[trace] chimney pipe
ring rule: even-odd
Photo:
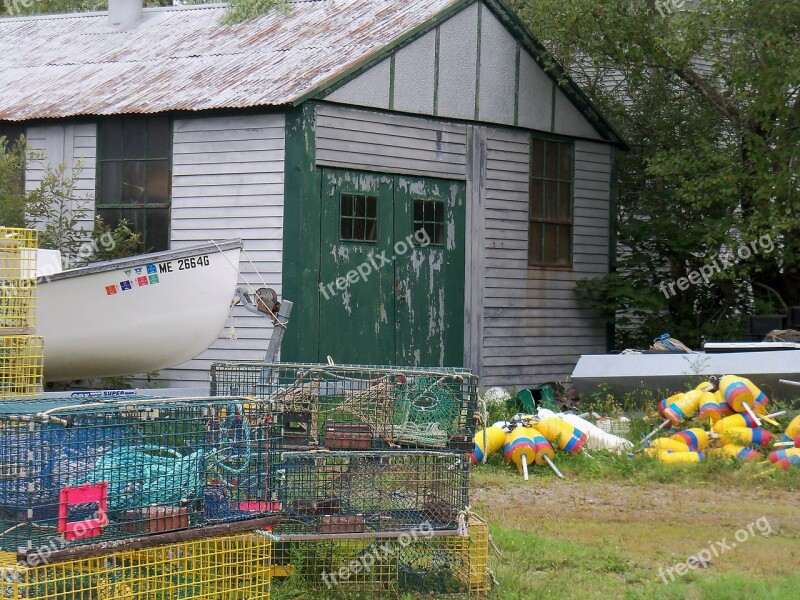
[[[142,17],[143,4],[143,0],[109,0],[109,25],[114,28],[125,29],[136,23]]]

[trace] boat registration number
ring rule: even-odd
[[[208,255],[203,256],[187,258],[183,259],[178,259],[178,270],[185,270],[209,266],[210,264],[210,260]]]

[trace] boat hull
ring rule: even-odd
[[[658,394],[668,394],[691,389],[703,378],[713,375],[731,374],[749,378],[771,398],[795,397],[797,391],[779,383],[779,379],[797,379],[800,372],[800,349],[767,351],[718,353],[714,352],[623,354],[611,355],[582,355],[572,373],[572,381],[581,394],[588,397],[601,386],[618,395],[648,390]]]
[[[229,317],[237,283],[241,241],[205,245],[97,264],[39,279],[37,333],[45,338],[44,380],[48,382],[126,375],[164,369],[190,360],[207,349],[218,337]]]

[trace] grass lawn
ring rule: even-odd
[[[761,475],[766,467],[710,460],[695,466],[666,466],[644,457],[630,459],[598,454],[593,461],[584,456],[556,458],[567,479],[561,481],[545,468],[535,467],[528,482],[496,458],[473,471],[472,508],[488,519],[492,537],[501,554],[491,558],[490,563],[499,584],[491,596],[505,600],[541,598],[743,599],[797,599],[800,593],[800,473]],[[686,560],[706,549],[711,563],[704,568],[688,569]],[[683,575],[667,569],[684,562]]]

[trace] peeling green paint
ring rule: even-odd
[[[284,338],[281,355],[282,360],[306,361],[316,361],[319,342],[319,295],[317,291],[319,276],[319,255],[320,195],[319,173],[316,168],[315,103],[307,103],[286,112],[286,143],[282,296],[294,302],[292,318]]]

